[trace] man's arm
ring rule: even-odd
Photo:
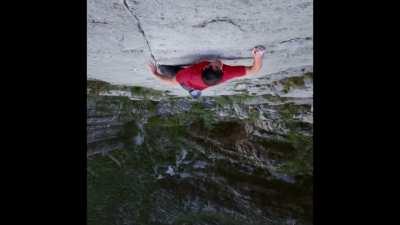
[[[179,83],[176,80],[175,75],[174,77],[170,77],[164,76],[158,72],[157,68],[153,63],[149,63],[148,66],[151,72],[154,76],[155,77],[159,80],[165,84],[172,85],[176,85]]]
[[[246,72],[245,76],[250,75],[251,75],[255,74],[259,72],[262,66],[263,62],[263,57],[265,50],[263,49],[255,48],[252,50],[253,60],[253,65],[251,66],[246,66],[245,68]]]

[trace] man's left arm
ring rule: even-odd
[[[165,84],[172,85],[177,85],[178,83],[175,76],[174,77],[170,77],[164,76],[158,72],[157,68],[154,64],[150,63],[149,62],[148,66],[150,70],[154,77],[155,77],[159,80]]]

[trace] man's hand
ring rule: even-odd
[[[266,51],[264,46],[255,46],[257,47],[253,48],[252,53],[254,60],[253,65],[248,67],[246,67],[246,75],[250,75],[255,74],[259,72],[262,66],[262,61],[265,51]]]
[[[150,71],[153,75],[159,75],[159,73],[158,73],[156,65],[153,63],[151,62],[147,64]]]
[[[265,47],[261,46],[255,46],[257,47],[253,48],[252,53],[253,57],[258,57],[262,58],[266,50]]]

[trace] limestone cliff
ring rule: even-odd
[[[138,87],[123,87],[106,84],[102,82],[89,82],[88,95],[88,211],[89,224],[280,224],[312,224],[312,174],[313,170],[312,149],[312,107],[310,99],[265,95],[251,96],[247,95],[204,97],[199,100],[194,100],[187,97],[171,97],[162,92]],[[312,75],[308,73],[305,77],[312,80]],[[292,88],[284,83],[284,90]],[[303,82],[289,81],[298,85]]]
[[[187,64],[202,58],[222,58],[225,64],[236,64],[251,65],[251,49],[257,45],[264,45],[267,49],[264,59],[264,67],[258,75],[248,79],[240,79],[210,88],[203,95],[229,95],[236,94],[238,89],[250,88],[253,92],[268,94],[272,92],[266,87],[274,81],[294,76],[298,76],[306,72],[312,72],[313,52],[313,2],[309,0],[260,0],[256,1],[242,0],[203,0],[88,0],[87,32],[88,62],[88,78],[102,80],[114,84],[146,87],[161,90],[169,90],[171,94],[182,95],[186,94],[181,88],[165,86],[153,78],[146,69],[146,61],[153,59],[160,64]]]
[[[140,0],[88,0],[87,27],[87,65],[88,83],[87,92],[88,224],[150,225],[217,224],[238,224],[307,225],[312,223],[313,145],[313,55],[313,2],[309,0]],[[151,76],[146,67],[148,61],[153,60],[160,64],[188,64],[203,58],[221,58],[224,63],[234,65],[251,65],[251,49],[257,45],[263,45],[267,48],[262,69],[256,76],[231,81],[207,89],[199,100],[190,99],[182,88],[165,86]]]

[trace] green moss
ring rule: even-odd
[[[275,95],[265,94],[267,95],[263,95],[262,97],[267,100],[271,102],[276,103],[282,102],[286,99],[283,97],[282,97]]]
[[[307,105],[297,105],[293,103],[285,103],[287,104],[280,105],[278,109],[278,111],[280,114],[281,122],[284,127],[291,132],[304,133],[312,133],[312,128],[313,130],[312,124],[305,122],[298,118],[299,115],[309,112],[311,106]]]
[[[230,96],[218,96],[213,98],[215,99],[215,100],[218,105],[223,106],[232,104],[232,100],[228,97]]]
[[[200,102],[193,102],[190,111],[178,113],[173,115],[160,117],[161,116],[154,116],[150,117],[146,125],[150,129],[156,129],[159,127],[172,127],[175,129],[185,129],[193,124],[201,125],[202,127],[207,129],[211,129],[216,122],[216,116],[214,112],[209,109],[204,107],[204,105]]]
[[[158,102],[154,101],[148,101],[146,105],[148,107],[146,107],[150,113],[156,113],[157,109]]]
[[[156,116],[154,116],[149,118],[147,123],[146,126],[150,128],[154,128],[166,126],[166,127],[177,126],[181,126],[184,124],[179,119],[177,116],[162,117]]]
[[[282,102],[283,102],[288,98],[273,95],[269,94],[261,95],[249,95],[245,94],[243,95],[237,95],[219,96],[213,97],[213,98],[217,104],[217,105],[222,106],[236,104],[246,104],[253,101],[259,101],[260,98],[263,98],[271,102],[277,103]]]
[[[304,74],[301,76],[291,77],[281,80],[280,82],[283,86],[283,91],[284,93],[288,93],[291,89],[296,88],[303,87],[305,84],[305,80],[310,79],[312,80],[313,78],[313,73],[311,72],[309,72]]]
[[[200,123],[201,128],[213,135],[222,139],[231,138],[230,143],[242,138],[242,127],[238,126],[235,130],[233,124],[222,126],[217,122],[215,113],[200,102],[194,102],[189,112],[185,112],[165,117],[151,116],[145,126],[146,140],[154,150],[146,149],[146,145],[133,147],[129,149],[113,151],[111,155],[121,163],[121,168],[107,156],[98,156],[88,161],[88,224],[121,224],[120,217],[131,223],[144,224],[150,224],[150,214],[156,202],[152,201],[152,197],[159,185],[154,177],[154,165],[164,165],[176,161],[177,151],[180,151],[179,140],[187,134],[187,130],[197,128]],[[309,176],[312,172],[312,145],[311,138],[292,131],[287,135],[287,142],[281,143],[269,142],[264,145],[273,150],[276,158],[285,160],[279,170],[288,174]],[[233,215],[217,213],[182,213],[172,224],[197,224],[201,222],[212,224],[246,224]],[[117,99],[113,101],[106,101],[101,106],[106,110],[121,105],[122,109],[128,112],[134,108],[155,112],[158,102],[151,101],[133,101],[126,97],[110,98],[103,99]],[[294,116],[304,109],[300,106],[289,103],[284,105],[276,106],[284,119],[290,122],[295,122]],[[129,140],[139,132],[138,126],[132,121],[125,124],[120,136]],[[255,176],[250,178],[246,175],[237,175],[237,170],[232,167],[227,169],[231,173],[226,176],[233,180],[247,179],[256,182],[263,182],[263,179],[259,179]],[[233,98],[229,96],[218,96],[220,103],[232,104],[235,100],[246,101],[251,98],[245,97]],[[259,115],[259,111],[249,111],[250,120],[255,120]],[[164,144],[164,139],[168,139],[171,144]],[[230,136],[225,135],[227,130],[232,131]],[[163,141],[158,142],[161,136]],[[227,168],[225,164],[220,167]]]
[[[304,74],[304,76],[306,79],[310,79],[313,80],[313,72],[308,72]]]
[[[282,119],[285,119],[283,120],[287,121],[293,120],[293,117],[297,114],[298,106],[297,106],[293,103],[285,103],[287,104],[280,105],[280,107],[279,111],[281,115]]]
[[[174,220],[174,225],[179,225],[210,224],[231,225],[247,224],[246,223],[246,222],[239,218],[234,216],[235,215],[230,215],[221,213],[209,212],[200,212],[198,213],[189,213],[183,214],[176,218],[175,222]]]
[[[186,121],[191,121],[195,122],[198,121],[203,124],[206,128],[211,129],[216,121],[216,116],[214,112],[209,109],[205,108],[204,105],[198,102],[195,102],[192,106],[190,111],[184,114],[186,118],[183,119]]]
[[[104,81],[98,80],[87,80],[87,91],[89,95],[98,95],[101,93],[107,92],[112,89],[111,88],[112,85],[109,83]]]
[[[133,137],[137,136],[139,133],[140,132],[138,127],[135,121],[131,121],[124,124],[122,129],[120,132],[119,136],[123,142],[124,143],[127,145],[131,145]]]
[[[234,103],[241,104],[247,103],[245,102],[252,99],[255,97],[248,95],[234,95],[230,96],[230,97]]]
[[[96,113],[96,115],[101,116],[106,115],[117,114],[118,112],[123,113],[128,111],[130,106],[130,101],[128,97],[122,96],[96,96],[92,95],[87,97],[87,99],[90,103],[95,105]]]
[[[114,158],[121,162],[122,166],[121,168],[107,156],[103,156],[99,155],[89,160],[88,161],[88,170],[92,173],[88,173],[87,184],[88,224],[104,225],[109,224],[120,224],[117,222],[122,216],[126,219],[135,221],[141,224],[149,224],[149,214],[152,207],[151,198],[151,194],[157,186],[152,176],[152,161],[146,151],[138,151],[134,152],[125,150],[119,150],[111,153]],[[123,208],[127,213],[120,215]],[[91,175],[96,173],[96,176]]]
[[[253,108],[254,109],[250,109],[249,116],[248,120],[251,122],[254,122],[260,118],[260,113],[257,109]]]
[[[118,167],[108,157],[104,156],[99,156],[94,160],[88,160],[88,167],[93,173],[97,175],[96,177],[88,176],[88,220],[88,224],[111,224],[114,219],[109,216],[115,213],[114,208],[118,207],[118,205],[122,200],[128,196],[128,193],[120,189],[117,184],[121,183],[120,175]],[[113,154],[115,155],[115,151]]]
[[[257,98],[257,96],[254,96],[246,94],[242,94],[238,95],[230,95],[218,96],[214,97],[215,100],[218,105],[222,106],[236,104],[244,104],[247,102],[252,100],[253,99]]]
[[[313,147],[312,136],[307,136],[295,131],[290,131],[286,137],[280,138],[263,139],[258,141],[259,144],[263,146],[268,153],[268,157],[274,160],[282,161],[281,162],[280,166],[277,168],[279,172],[293,176],[306,176],[311,177],[313,173]]]
[[[293,103],[288,103],[279,106],[279,111],[284,124],[287,129],[289,129],[287,137],[288,144],[289,142],[295,150],[292,154],[290,159],[289,159],[281,166],[280,170],[285,173],[292,175],[301,175],[312,176],[313,161],[312,158],[313,151],[312,140],[312,136],[307,136],[302,134],[301,131],[305,129],[308,129],[310,125],[296,119],[295,116],[305,111],[309,110],[309,106],[305,105],[297,105]]]
[[[269,155],[267,156],[271,158],[271,159],[280,160],[290,160],[294,158],[294,154],[296,150],[291,142],[286,139],[278,138],[271,138],[269,139],[263,139],[258,142],[259,143],[268,151]]]
[[[87,83],[87,93],[90,95],[99,95],[103,93],[106,93],[112,90],[121,91],[125,91],[130,92],[132,96],[136,96],[141,97],[148,99],[152,97],[160,97],[164,96],[166,92],[161,91],[150,88],[143,87],[137,86],[114,85],[113,85],[107,82],[99,80],[88,80]]]
[[[133,87],[129,87],[131,92],[132,96],[138,96],[146,98],[155,97],[160,97],[164,95],[163,91],[159,91],[151,88],[142,87],[138,86],[131,86]]]
[[[293,154],[293,158],[283,163],[279,169],[282,172],[295,176],[312,176],[313,172],[313,149],[312,136],[306,136],[299,133],[294,132],[290,132],[287,137],[289,142],[293,147],[296,151]]]
[[[304,77],[300,76],[301,77],[291,77],[286,79],[280,82],[283,86],[283,91],[284,93],[288,93],[291,89],[296,87],[300,87],[304,86]]]

